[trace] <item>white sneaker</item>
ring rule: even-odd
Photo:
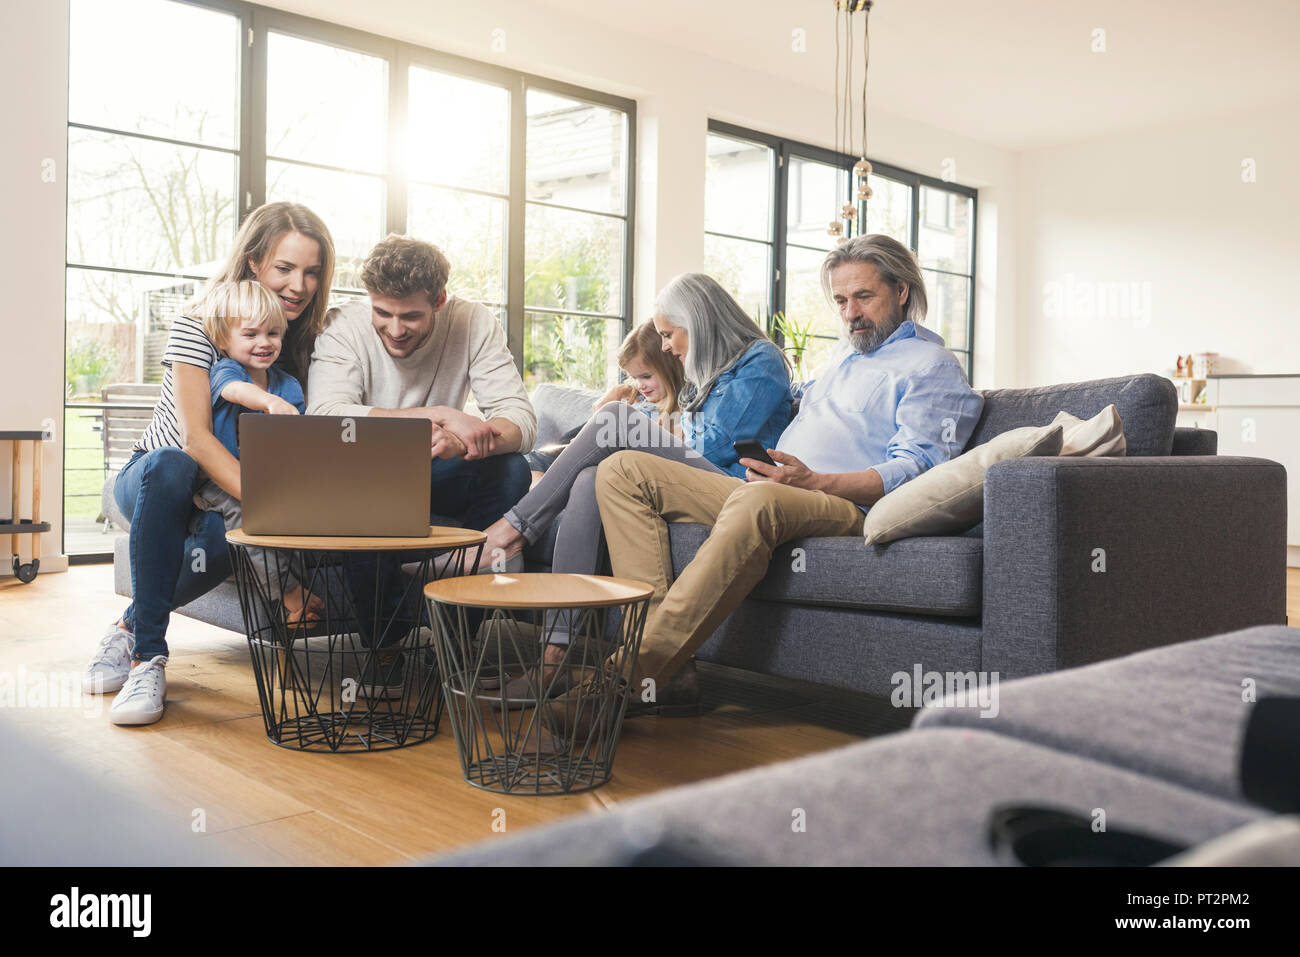
[[[165,656],[156,656],[151,660],[132,669],[124,685],[110,707],[109,718],[111,723],[119,725],[144,725],[154,723],[163,716],[166,690],[165,667],[169,659]]]
[[[130,671],[134,640],[132,632],[115,623],[100,641],[83,674],[83,692],[93,694],[115,692],[122,688]]]

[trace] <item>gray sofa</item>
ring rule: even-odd
[[[1136,831],[1190,848],[1220,838],[1220,842],[1170,863],[1300,863],[1300,819],[1273,815],[1242,797],[1237,772],[1243,730],[1251,705],[1243,700],[1243,679],[1253,679],[1257,696],[1300,696],[1300,628],[1262,627],[1162,648],[1001,685],[998,714],[987,718],[947,700],[921,710],[907,730],[815,755],[675,789],[500,841],[489,842],[431,861],[441,865],[582,865],[683,862],[788,865],[990,865],[1011,863],[994,852],[988,840],[990,814],[1000,805],[1045,805],[1093,818],[1100,808],[1109,830]],[[1245,831],[1271,825],[1264,848]]]
[[[998,463],[985,476],[984,524],[963,535],[912,538],[869,549],[857,538],[799,539],[776,551],[767,578],[696,654],[705,661],[872,694],[889,695],[891,676],[920,664],[926,671],[996,672],[1005,680],[1097,661],[1148,648],[1254,625],[1285,623],[1286,475],[1282,465],[1264,459],[1217,456],[1214,432],[1175,429],[1177,398],[1172,383],[1159,376],[1141,375],[1040,388],[984,391],[985,406],[968,449],[1012,428],[1049,423],[1062,409],[1087,419],[1114,402],[1124,423],[1129,455],[1123,458],[1035,458]],[[543,385],[533,395],[539,418],[538,446],[557,440],[589,415],[591,393]],[[232,581],[179,611],[238,632],[243,626]],[[709,531],[705,525],[677,524],[669,530],[675,570],[685,567]],[[125,537],[116,542],[115,582],[119,594],[130,594]],[[530,569],[548,569],[554,533],[526,553]],[[126,527],[105,484],[104,512]],[[791,551],[803,549],[805,571],[793,571]],[[1105,551],[1105,572],[1093,571],[1098,548]]]
[[[1252,625],[1285,623],[1286,473],[1280,464],[1262,459],[1216,456],[1215,432],[1175,428],[1177,397],[1172,383],[1160,376],[1141,375],[1040,388],[986,391],[984,410],[967,449],[1015,427],[1048,424],[1062,409],[1087,419],[1114,402],[1124,425],[1129,454],[1123,458],[1035,458],[998,463],[985,476],[984,524],[961,536],[911,538],[868,549],[858,538],[798,539],[775,551],[767,577],[695,655],[703,661],[886,696],[892,675],[921,664],[925,670],[998,672],[1002,680],[1036,674]],[[538,393],[539,445],[557,439],[587,415],[589,394]],[[709,533],[707,525],[675,524],[669,528],[675,572],[681,572]],[[550,561],[545,541],[530,555],[539,567]],[[1105,550],[1105,572],[1092,572],[1097,548]],[[794,572],[793,549],[802,549],[804,570]]]

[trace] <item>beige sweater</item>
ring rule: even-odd
[[[471,392],[484,418],[504,418],[520,428],[522,452],[530,451],[536,439],[536,415],[507,346],[505,332],[491,312],[483,305],[449,296],[443,308],[435,314],[430,339],[407,357],[400,359],[389,356],[372,324],[370,300],[357,300],[329,310],[326,330],[317,338],[309,373],[309,414],[365,416],[372,408],[403,409],[441,405],[463,410]]]

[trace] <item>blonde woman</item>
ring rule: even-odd
[[[151,724],[163,716],[168,648],[165,639],[170,613],[220,584],[231,573],[221,512],[198,513],[192,496],[208,478],[235,499],[241,498],[239,462],[213,433],[209,372],[222,356],[189,308],[174,320],[162,362],[166,368],[161,395],[151,421],[115,481],[113,496],[129,521],[132,603],[101,639],[84,672],[83,687],[90,693],[118,692],[110,709],[110,721],[122,725]],[[253,211],[240,228],[231,255],[208,285],[254,279],[275,296],[289,325],[276,366],[302,382],[315,337],[322,332],[335,259],[332,239],[323,222],[304,205],[272,202]]]

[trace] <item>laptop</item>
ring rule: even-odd
[[[430,526],[430,451],[433,425],[426,419],[278,415],[245,412],[238,419],[244,532],[256,535],[391,537],[426,537]]]

